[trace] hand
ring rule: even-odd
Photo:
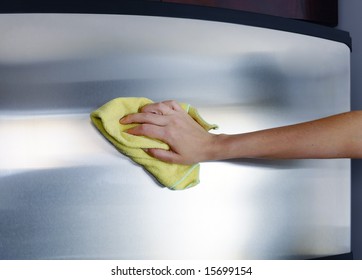
[[[166,162],[182,164],[193,164],[202,161],[208,160],[213,147],[213,142],[216,136],[206,131],[174,101],[164,101],[164,102],[148,104],[142,108],[140,113],[131,114],[121,119],[120,123],[124,124],[139,123],[140,125],[130,129],[126,132],[133,135],[142,136],[158,139],[169,145],[170,150],[156,149],[154,148],[145,150],[149,155]]]

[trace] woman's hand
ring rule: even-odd
[[[140,125],[130,129],[126,132],[133,135],[142,136],[158,139],[169,145],[170,150],[157,149],[153,148],[146,151],[149,155],[166,162],[182,164],[192,164],[210,159],[213,149],[213,142],[217,136],[206,131],[174,101],[164,101],[164,102],[148,104],[141,109],[140,113],[131,114],[121,119],[120,122],[122,124],[139,123]]]
[[[245,133],[230,135],[223,134],[215,135],[207,132],[174,101],[165,101],[165,102],[150,104],[143,107],[140,113],[129,115],[119,121],[123,124],[140,123],[140,125],[128,130],[129,133],[159,139],[171,146],[169,151],[158,149],[147,149],[150,155],[161,160],[174,163],[187,164],[210,160],[216,160],[236,158],[298,159],[313,158],[362,158],[362,111],[354,111],[331,116],[320,119],[292,125]]]

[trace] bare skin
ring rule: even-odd
[[[167,162],[183,164],[191,164],[205,161],[238,158],[290,159],[325,158],[362,158],[362,111],[352,111],[308,122],[293,125],[246,133],[232,135],[220,134],[213,134],[206,131],[195,121],[174,101],[166,101],[147,105],[142,108],[140,113],[128,115],[120,120],[121,124],[137,123],[141,124],[127,131],[134,135],[140,135],[158,139],[170,145],[170,150],[154,149],[148,149],[147,153],[156,158]]]

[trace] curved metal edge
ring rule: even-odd
[[[346,44],[352,52],[352,40],[348,32],[317,24],[293,19],[236,10],[183,4],[159,2],[161,1],[129,0],[109,0],[97,1],[93,0],[85,1],[61,1],[57,0],[53,1],[35,0],[4,0],[0,6],[0,13],[75,13],[98,14],[120,14],[169,17],[185,18],[224,22],[258,27],[290,32],[331,40]]]

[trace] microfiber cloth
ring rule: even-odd
[[[128,97],[126,98],[117,98],[110,101],[91,113],[91,119],[95,126],[103,135],[107,139],[122,153],[130,158],[135,162],[141,165],[151,174],[155,177],[158,182],[169,189],[180,190],[195,186],[199,183],[199,176],[200,164],[188,165],[175,164],[163,162],[148,155],[143,149],[152,148],[157,148],[169,150],[169,146],[165,143],[161,141],[142,136],[137,136],[126,133],[125,131],[138,124],[133,124],[123,125],[119,123],[119,120],[126,115],[139,112],[139,109],[153,101],[147,98],[142,98]],[[180,103],[181,107],[196,121],[206,130],[214,129],[218,126],[210,124],[203,120],[196,109],[188,104]]]

